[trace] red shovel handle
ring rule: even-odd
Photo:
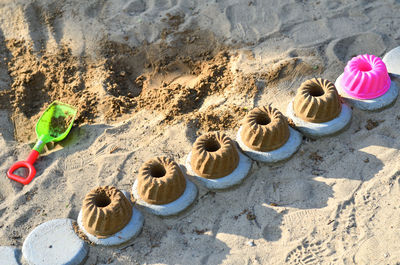
[[[36,170],[33,165],[39,155],[39,152],[35,150],[32,150],[26,161],[21,161],[17,162],[8,170],[7,175],[9,178],[22,184],[25,185],[29,184],[32,180],[36,174]],[[27,168],[29,172],[27,177],[25,178],[14,174],[14,173],[17,169],[22,168],[22,167]]]

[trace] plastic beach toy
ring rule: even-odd
[[[373,99],[381,96],[389,90],[391,82],[387,69],[384,63],[380,58],[373,55],[364,54],[353,58],[348,62],[344,70],[343,76],[341,80],[341,85],[344,91],[351,97],[359,99]]]
[[[386,59],[382,60],[378,57],[366,54],[355,57],[349,61],[342,74],[335,80],[335,85],[341,97],[348,103],[354,107],[363,110],[372,111],[376,111],[387,107],[394,103],[398,95],[398,89],[395,82],[391,82],[388,70],[393,68],[392,65],[385,65],[386,62],[393,62],[393,52]]]
[[[389,73],[391,74],[400,75],[400,46],[391,50],[386,54],[385,55],[382,60],[385,64]]]
[[[54,101],[45,111],[40,118],[36,125],[36,132],[38,140],[26,161],[20,161],[11,166],[6,175],[11,179],[25,185],[30,183],[36,174],[36,170],[33,165],[35,162],[46,143],[51,142],[57,142],[63,140],[68,134],[71,129],[77,113],[77,109],[74,107],[60,102]],[[28,176],[25,178],[14,174],[15,171],[20,168],[28,168]]]

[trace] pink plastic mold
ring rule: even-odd
[[[353,58],[346,64],[341,82],[344,91],[351,97],[359,99],[373,99],[385,94],[390,87],[391,81],[386,67],[384,63],[380,58],[373,55],[364,54]]]

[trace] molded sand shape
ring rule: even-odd
[[[189,207],[193,202],[197,195],[197,187],[190,181],[185,178],[184,174],[178,164],[170,158],[166,157],[156,157],[143,164],[139,171],[139,174],[132,188],[132,194],[137,201],[136,203],[142,206],[148,211],[157,215],[164,216],[175,215]]]
[[[247,175],[251,167],[252,161],[247,157],[237,150],[236,143],[224,134],[219,132],[214,132],[205,134],[197,138],[186,160],[186,167],[189,174],[195,177],[209,189],[224,189],[240,183]]]
[[[287,115],[301,132],[310,137],[315,138],[334,134],[342,130],[350,123],[352,111],[350,107],[345,104],[340,102],[339,96],[333,83],[327,80],[320,78],[313,78],[302,83],[298,90],[294,99],[289,104],[287,110]]]
[[[385,63],[387,70],[389,74],[393,74],[399,76],[400,76],[400,46],[393,49],[386,54],[385,55],[382,60]]]
[[[384,62],[380,58],[373,55],[365,54],[352,58],[347,64],[342,74],[336,80],[335,84],[341,96],[347,101],[355,107],[364,110],[378,110],[388,106],[394,102],[398,95],[398,90],[396,84],[390,80],[387,69]]]
[[[302,139],[301,134],[289,126],[286,119],[280,111],[270,106],[254,108],[245,118],[243,124],[239,129],[236,139],[240,147],[246,155],[255,160],[262,162],[276,162],[287,159],[295,153],[300,146]]]
[[[105,186],[94,189],[87,194],[83,201],[82,208],[78,217],[78,224],[81,230],[88,236],[89,240],[96,244],[103,245],[119,245],[135,237],[141,230],[143,223],[143,217],[141,213],[133,207],[130,201],[128,193],[121,191],[114,187]]]

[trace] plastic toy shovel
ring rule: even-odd
[[[36,170],[33,165],[35,162],[46,143],[51,142],[57,142],[63,140],[68,134],[72,127],[77,111],[78,110],[70,105],[55,101],[45,110],[36,125],[36,132],[38,140],[26,161],[20,161],[11,166],[6,175],[11,179],[25,185],[29,184],[36,174]],[[15,171],[20,168],[28,168],[28,176],[25,178],[14,174]]]

